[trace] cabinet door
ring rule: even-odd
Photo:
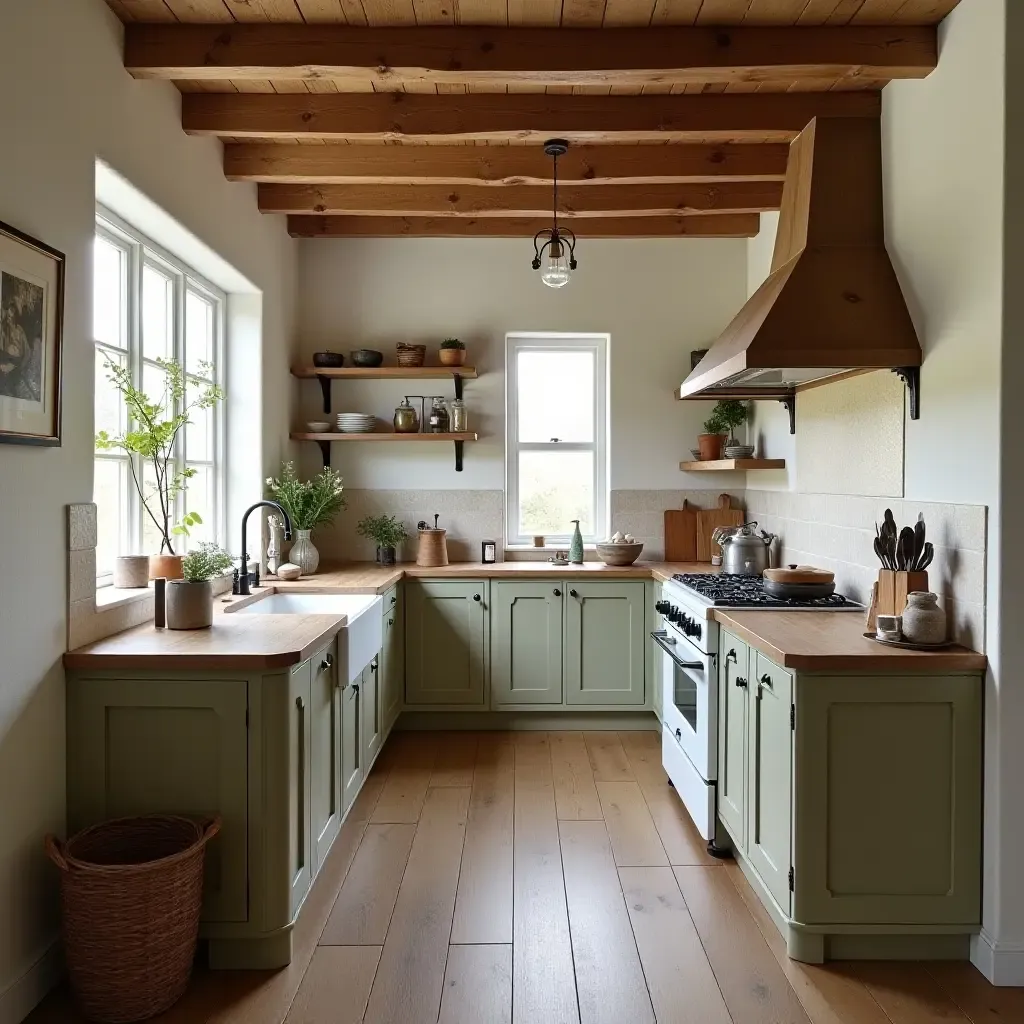
[[[645,698],[644,674],[645,620],[644,582],[573,582],[566,585],[565,648],[566,702],[571,705],[643,705]]]
[[[343,815],[350,808],[361,787],[364,775],[363,766],[363,750],[361,742],[361,680],[356,680],[342,690],[342,737],[341,746],[342,768],[342,797]]]
[[[70,678],[68,682],[68,825],[71,832],[111,818],[163,812],[199,817],[221,815],[222,830],[206,849],[202,917],[207,922],[245,922],[248,917],[248,823],[247,722],[248,692],[246,680],[126,679]]]
[[[383,708],[381,698],[381,686],[379,656],[375,656],[362,672],[362,685],[359,697],[361,703],[363,762],[364,774],[368,773],[383,743]]]
[[[747,646],[730,634],[723,632],[720,637],[718,667],[719,718],[718,753],[718,810],[719,816],[739,849],[746,850],[747,735],[748,731],[749,653]]]
[[[381,672],[382,700],[384,724],[384,738],[388,735],[399,714],[404,690],[404,624],[402,594],[398,588],[393,588],[384,598],[383,642]]]
[[[791,720],[792,676],[754,651],[750,662],[755,667],[754,677],[749,680],[750,695],[748,759],[748,826],[746,852],[750,861],[781,908],[788,914],[790,907],[789,871],[791,864],[792,778],[792,733]]]
[[[311,811],[312,845],[316,869],[323,863],[340,827],[342,811],[341,798],[341,692],[337,685],[337,669],[333,644],[314,656],[311,662],[311,689],[310,714],[312,735],[311,754]]]
[[[563,584],[543,581],[495,582],[491,587],[491,690],[493,706],[508,704],[561,704],[563,677]]]
[[[405,601],[406,645],[406,705],[483,705],[485,690],[485,667],[487,663],[487,633],[485,616],[488,594],[486,580],[471,581],[411,581],[406,584]]]
[[[287,792],[288,796],[289,860],[291,887],[290,909],[293,917],[310,887],[314,871],[311,843],[312,836],[311,783],[311,667],[308,661],[289,672],[289,695]]]

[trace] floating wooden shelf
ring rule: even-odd
[[[314,441],[319,445],[323,459],[324,466],[329,466],[331,462],[330,449],[333,442],[453,442],[455,447],[455,470],[461,473],[463,466],[463,454],[465,441],[478,441],[478,433],[472,432],[420,433],[376,432],[368,433],[353,433],[331,432],[326,433],[294,432],[289,435],[294,441]]]
[[[353,433],[331,432],[321,433],[297,432],[290,435],[292,440],[301,440],[323,442],[425,442],[438,441],[451,442],[474,441],[478,440],[478,434],[474,432],[442,433],[405,433],[387,432]]]
[[[444,379],[456,376],[465,379],[476,379],[478,375],[475,367],[461,366],[428,366],[418,367],[384,366],[373,368],[352,367],[324,368],[305,365],[292,368],[291,372],[294,377],[305,379]]]
[[[680,470],[688,472],[723,471],[739,471],[773,469],[783,469],[786,464],[784,459],[724,459],[709,461],[688,461],[680,463]]]

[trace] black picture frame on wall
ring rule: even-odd
[[[0,220],[0,443],[51,446],[61,446],[62,408],[62,355],[66,258],[65,254]]]

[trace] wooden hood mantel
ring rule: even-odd
[[[679,398],[754,397],[787,398],[802,387],[815,386],[854,372],[886,368],[904,371],[920,366],[922,356],[919,340],[884,243],[880,123],[876,118],[815,118],[791,144],[770,275],[754,293],[680,387]]]

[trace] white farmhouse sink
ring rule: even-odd
[[[237,609],[237,614],[278,614],[347,616],[347,624],[338,634],[338,670],[345,682],[353,682],[382,647],[382,600],[380,596],[361,594],[326,594],[274,593]]]

